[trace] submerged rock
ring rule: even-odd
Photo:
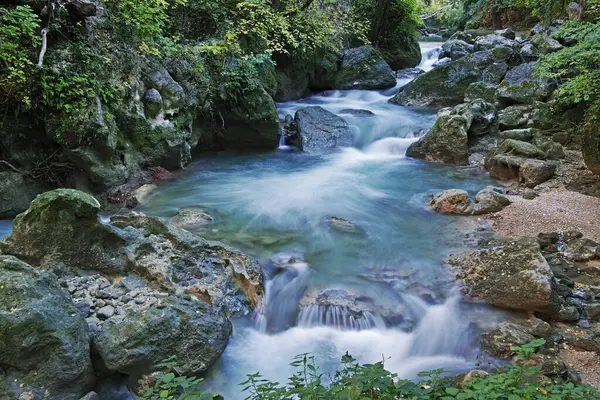
[[[345,219],[333,216],[326,219],[328,223],[329,223],[330,227],[337,231],[344,233],[354,233],[352,234],[362,233],[361,229],[351,222]]]
[[[369,110],[363,109],[344,109],[339,112],[342,114],[347,114],[352,115],[358,117],[369,117],[376,116],[374,115],[376,114]]]
[[[18,394],[31,392],[33,399],[66,400],[77,400],[91,390],[95,379],[90,358],[89,342],[87,325],[83,319],[76,311],[67,293],[59,286],[57,277],[51,273],[38,271],[14,257],[0,255],[0,325],[2,332],[2,344],[0,348],[0,364],[5,375],[0,383],[0,398],[21,398]]]
[[[555,310],[558,304],[557,295],[553,292],[552,285],[554,276],[550,267],[540,252],[540,246],[534,238],[524,238],[512,241],[507,241],[479,250],[450,256],[449,263],[454,267],[457,277],[463,281],[465,292],[470,296],[481,299],[494,306],[511,309],[546,312]]]
[[[340,117],[318,106],[312,106],[298,110],[295,116],[295,120],[299,135],[302,139],[300,149],[309,151],[314,150],[332,148],[340,146],[348,146],[352,144],[352,135],[347,122]]]
[[[177,213],[173,218],[171,218],[170,222],[180,228],[185,229],[190,229],[201,228],[211,224],[213,221],[213,217],[206,213],[205,212],[188,209],[180,209]]]
[[[435,210],[442,213],[465,214],[471,214],[473,211],[473,205],[471,199],[466,191],[457,189],[451,189],[435,195],[430,202],[430,206]]]
[[[396,80],[393,72],[389,65],[383,60],[376,49],[370,45],[363,46],[344,50],[341,64],[335,76],[334,89],[362,89],[369,90],[390,88],[396,86]]]

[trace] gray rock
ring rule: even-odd
[[[186,103],[186,95],[184,90],[180,84],[176,82],[166,69],[160,65],[155,65],[152,70],[148,73],[147,78],[151,88],[155,88],[159,93],[161,97],[165,110],[179,109]],[[154,94],[154,99],[157,99]]]
[[[451,189],[435,195],[430,202],[430,206],[435,210],[442,213],[463,214],[471,214],[473,211],[473,206],[472,201],[466,191],[458,189]]]
[[[183,375],[197,375],[207,370],[219,357],[226,347],[231,330],[231,324],[222,308],[200,301],[186,300],[173,296],[163,300],[167,306],[163,308],[150,307],[141,312],[130,311],[121,322],[110,324],[94,337],[94,347],[109,370],[135,376],[149,373],[159,370],[163,361],[172,356],[177,356],[179,372]]]
[[[177,213],[169,222],[183,229],[190,229],[201,228],[211,224],[213,220],[212,216],[204,212],[188,209],[180,209]]]
[[[9,374],[0,386],[0,398],[17,398],[21,392],[36,392],[36,398],[54,400],[77,400],[91,389],[95,380],[90,357],[88,330],[85,321],[77,312],[66,291],[59,286],[57,277],[51,273],[38,271],[13,256],[0,256],[0,325],[3,337],[0,349],[0,363]],[[22,387],[17,384],[11,385],[13,381],[24,383]]]
[[[465,92],[465,102],[470,102],[479,99],[483,100],[488,103],[493,104],[497,104],[498,100],[497,93],[498,85],[486,82],[475,82],[470,84]]]
[[[506,37],[495,34],[491,34],[479,38],[475,41],[474,46],[474,51],[480,51],[491,50],[500,47],[505,47],[512,48],[516,46],[516,42],[513,40]]]
[[[516,36],[514,31],[509,28],[504,28],[506,29],[496,30],[494,33],[497,35],[504,37],[508,39],[515,40]]]
[[[91,309],[94,304],[93,304],[92,300],[88,299],[81,299],[79,300],[74,302],[75,308],[76,308],[78,313],[84,318],[86,318],[90,315]]]
[[[588,320],[600,320],[600,303],[593,303],[591,304],[586,304],[584,307],[586,314]]]
[[[384,89],[394,87],[397,83],[393,72],[389,65],[385,62],[376,49],[370,45],[366,45],[358,47],[344,50],[341,64],[335,76],[334,89]]]
[[[361,229],[351,222],[345,219],[333,216],[328,218],[327,217],[327,221],[332,228],[337,231],[344,233],[362,233]]]
[[[157,89],[152,88],[147,91],[144,96],[142,100],[144,104],[146,116],[151,119],[156,118],[161,111],[163,106],[163,102],[162,97],[160,93]]]
[[[510,106],[499,111],[498,118],[499,126],[501,130],[509,130],[526,127],[528,123],[532,116],[533,111],[532,106],[523,104],[519,104]]]
[[[439,56],[440,59],[445,58],[450,58],[451,60],[455,60],[465,56],[474,52],[474,46],[461,40],[449,40],[442,45],[442,49]]]
[[[532,341],[534,337],[523,329],[520,325],[508,322],[502,322],[499,327],[482,335],[481,347],[483,351],[495,357],[507,358],[511,357],[515,352],[510,347],[515,346],[524,345]]]
[[[96,313],[99,319],[104,320],[111,318],[115,313],[115,309],[112,305],[108,305],[99,309]]]
[[[541,32],[543,33],[538,33],[530,37],[530,42],[534,45],[537,52],[541,54],[545,54],[555,52],[562,49],[563,47],[558,41],[553,38],[546,32]]]
[[[101,400],[97,393],[95,392],[90,392],[83,397],[79,400]]]
[[[363,109],[344,109],[339,112],[342,114],[348,114],[357,117],[361,117],[361,118],[365,117],[369,117],[376,116],[374,115],[376,114],[369,110]]]
[[[534,68],[537,62],[530,62],[519,65],[507,72],[505,79],[499,84],[498,96],[500,100],[509,104],[519,103],[532,104],[536,101],[544,101],[549,97],[553,90],[553,85],[549,79],[543,78],[538,78],[533,76]]]
[[[340,146],[350,146],[352,143],[352,135],[349,127],[346,121],[340,117],[318,106],[312,106],[301,109],[296,112],[295,119],[296,124],[299,133],[302,138],[302,145],[301,149],[306,151],[332,148]]]
[[[514,129],[503,131],[500,135],[505,139],[511,139],[519,141],[530,142],[533,138],[533,137],[537,130],[533,128],[526,128],[522,129]]]
[[[425,71],[419,68],[409,68],[407,69],[403,69],[396,71],[396,77],[400,79],[413,79],[419,75],[420,75],[425,72]]]
[[[510,198],[499,192],[492,186],[489,186],[477,193],[475,199],[476,203],[475,208],[475,214],[484,214],[501,211],[503,209],[507,206],[511,204]]]
[[[555,310],[558,300],[552,288],[552,284],[554,277],[550,267],[540,252],[540,248],[536,240],[531,238],[523,238],[518,240],[502,242],[483,249],[450,256],[449,263],[454,267],[457,277],[463,281],[465,292],[470,296],[481,299],[492,305],[504,308],[521,310],[546,312]]]
[[[519,165],[519,179],[526,187],[534,187],[546,181],[554,176],[557,166],[556,162],[527,159]]]
[[[16,172],[0,172],[0,219],[6,219],[13,218],[18,214],[26,210],[29,206],[31,202],[39,193],[43,192],[44,188],[41,184]]]
[[[530,42],[528,41],[524,43],[517,49],[518,53],[524,61],[528,62],[537,61],[539,58],[539,54],[540,54],[537,48]]]
[[[562,305],[559,309],[557,313],[553,317],[556,321],[570,322],[577,322],[580,318],[580,314],[578,310],[575,306],[566,306]]]

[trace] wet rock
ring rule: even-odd
[[[376,115],[372,112],[372,111],[364,109],[344,109],[339,112],[342,114],[347,114],[352,115],[356,117],[371,117]]]
[[[505,51],[496,51],[490,50],[478,52],[471,54],[434,69],[419,76],[407,85],[395,96],[389,101],[393,103],[406,106],[435,107],[442,107],[453,106],[463,103],[466,90],[472,83],[482,81],[497,85],[503,78],[508,68],[507,60],[512,56],[512,50],[508,49]]]
[[[0,219],[9,219],[26,210],[29,206],[31,202],[39,193],[43,192],[44,188],[41,184],[16,172],[0,172]]]
[[[338,116],[318,106],[313,106],[301,109],[296,112],[295,119],[299,134],[302,138],[302,145],[301,150],[306,150],[308,151],[321,149],[332,148],[340,146],[348,146],[352,144],[352,135],[349,127],[346,121]]]
[[[588,261],[593,259],[600,258],[600,244],[597,243],[589,239],[583,238],[575,238],[568,241],[561,250],[562,254],[568,259],[574,261]]]
[[[213,221],[213,217],[206,213],[205,212],[188,209],[180,209],[177,213],[169,222],[182,229],[195,229],[204,227],[211,224]]]
[[[452,59],[448,57],[444,57],[446,58],[441,58],[436,61],[432,64],[432,68],[436,68],[450,63],[451,61],[452,63]]]
[[[520,103],[531,104],[537,101],[544,101],[549,97],[553,90],[553,86],[550,80],[543,78],[538,78],[533,76],[534,67],[537,62],[529,62],[517,66],[507,72],[506,76],[499,86],[498,95],[500,100],[508,104]]]
[[[383,60],[377,50],[371,45],[363,46],[344,50],[341,64],[336,74],[335,79],[334,88],[343,90],[356,89],[361,89],[372,90],[390,88],[396,86],[396,80],[393,72],[389,65]]]
[[[477,193],[475,198],[476,204],[475,203],[474,214],[484,214],[501,211],[503,209],[507,206],[511,204],[511,202],[508,197],[498,191],[492,186],[489,186]]]
[[[554,277],[549,265],[540,252],[540,246],[534,238],[524,238],[513,241],[505,241],[487,248],[471,252],[467,252],[450,256],[449,262],[453,267],[458,278],[462,280],[464,285],[463,289],[469,296],[483,300],[492,305],[504,308],[543,312],[556,309],[557,299],[552,289],[552,284]]]
[[[498,85],[486,82],[475,82],[468,86],[467,90],[465,92],[465,102],[469,102],[473,101],[477,99],[481,99],[488,103],[492,104],[496,104],[498,102],[497,91]]]
[[[399,79],[413,79],[420,75],[424,73],[425,71],[419,68],[410,68],[406,69],[403,69],[396,71],[396,77]]]
[[[457,189],[451,189],[435,195],[430,202],[430,206],[435,210],[442,213],[465,214],[471,214],[473,211],[473,206],[472,201],[466,191]]]
[[[171,296],[163,300],[164,308],[152,306],[141,312],[129,311],[119,323],[111,323],[101,332],[94,337],[94,347],[109,370],[136,376],[160,370],[162,361],[176,355],[181,375],[196,375],[205,371],[216,361],[225,349],[231,330],[231,325],[224,311],[218,306],[213,306],[203,301],[189,300]]]
[[[503,358],[510,358],[515,352],[510,348],[513,346],[517,346],[524,345],[532,341],[534,338],[531,334],[527,333],[520,325],[508,322],[502,322],[499,327],[489,332],[482,334],[481,349],[492,356]]]
[[[474,52],[474,46],[465,42],[461,40],[449,40],[443,44],[439,57],[440,59],[445,58],[450,58],[451,60],[455,60],[465,56]]]
[[[329,223],[330,227],[337,231],[344,233],[354,233],[352,234],[362,233],[361,229],[351,222],[345,219],[333,216],[326,219],[328,223]]]
[[[136,205],[142,205],[146,203],[151,195],[156,191],[158,185],[152,184],[145,184],[140,187],[132,192],[132,198]]]
[[[0,352],[0,363],[8,374],[0,389],[0,395],[5,394],[9,398],[17,398],[21,392],[33,392],[36,398],[54,400],[77,400],[91,389],[94,379],[89,350],[88,328],[83,318],[78,314],[67,293],[58,284],[57,277],[51,273],[39,271],[11,256],[0,256],[0,324],[3,334],[2,344]],[[13,380],[22,384],[9,385]]]

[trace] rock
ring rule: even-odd
[[[599,320],[600,320],[600,303],[593,303],[589,304],[586,304],[584,307],[587,319],[592,321]]]
[[[558,143],[557,143],[550,138],[540,133],[536,130],[532,130],[533,136],[533,144],[541,150],[542,150],[548,159],[553,160],[557,160],[565,158],[565,153],[563,147]]]
[[[531,104],[537,101],[544,101],[549,97],[553,90],[553,86],[550,80],[545,78],[537,78],[533,76],[534,67],[537,62],[530,62],[519,65],[508,71],[504,79],[499,85],[498,96],[500,100],[508,104],[520,103]]]
[[[553,275],[550,267],[540,252],[540,246],[534,238],[523,238],[515,241],[508,241],[483,249],[450,256],[449,263],[454,267],[457,277],[463,281],[465,291],[469,296],[483,300],[492,305],[503,308],[533,311],[547,312],[556,308],[557,301],[552,289]]]
[[[465,42],[461,40],[451,40],[446,42],[442,45],[442,49],[439,56],[440,59],[445,58],[450,58],[451,60],[455,60],[465,56],[474,52],[474,46]]]
[[[374,47],[370,45],[363,46],[344,50],[341,65],[335,76],[334,89],[340,89],[344,90],[353,89],[364,89],[368,90],[381,89],[387,89],[396,85],[396,80],[393,72],[389,65],[384,61]]]
[[[468,163],[469,150],[468,146],[467,121],[462,115],[452,115],[450,109],[443,109],[438,114],[434,126],[428,133],[409,146],[406,153],[407,157],[418,158],[433,162],[463,165]]]
[[[327,217],[327,221],[331,227],[335,230],[344,233],[363,233],[356,225],[349,221],[345,219],[333,216],[328,218]]]
[[[101,400],[99,396],[96,392],[90,392],[83,397],[79,400]]]
[[[421,158],[429,161],[463,165],[468,163],[470,154],[481,152],[486,152],[497,144],[495,137],[498,129],[497,125],[496,110],[494,106],[480,99],[457,106],[452,109],[442,109],[438,114],[433,128],[416,142],[410,145],[406,153],[408,157]]]
[[[185,229],[195,229],[204,227],[213,223],[213,217],[208,214],[204,212],[194,210],[186,209],[180,209],[177,213],[173,218],[171,218],[170,222],[180,228]]]
[[[482,334],[481,347],[483,351],[495,357],[508,358],[512,356],[515,352],[510,348],[513,346],[519,346],[524,345],[534,340],[534,337],[528,333],[519,325],[508,322],[502,322],[499,327],[489,332]]]
[[[312,106],[301,109],[296,112],[295,119],[296,124],[299,133],[302,138],[301,149],[309,151],[314,150],[332,148],[340,146],[348,146],[352,144],[352,135],[349,127],[346,121],[338,116],[318,106]]]
[[[519,156],[531,158],[537,158],[542,159],[546,158],[546,154],[540,149],[534,145],[530,143],[523,141],[512,139],[506,139],[501,145],[491,151],[490,154],[491,157],[498,154],[508,154],[514,156]]]
[[[530,142],[533,138],[534,134],[538,131],[533,128],[525,128],[523,129],[514,129],[503,131],[500,135],[505,139],[512,139],[516,141],[523,142]]]
[[[454,106],[463,102],[467,88],[473,83],[481,81],[497,85],[503,78],[508,68],[507,60],[511,57],[513,51],[504,47],[507,51],[497,49],[478,52],[471,54],[436,68],[421,75],[401,89],[399,93],[389,101],[393,103],[406,106],[427,107],[439,107]]]
[[[400,32],[387,30],[389,32],[380,32],[376,38],[370,38],[392,70],[397,70],[416,67],[421,62],[421,52],[418,40],[415,35],[405,35]],[[386,14],[388,19],[393,17],[396,12],[392,10]],[[401,27],[400,23],[387,25],[393,27]],[[405,18],[404,14],[400,18],[403,22]]]
[[[534,187],[546,181],[552,177],[556,171],[557,165],[556,163],[549,161],[544,161],[528,159],[523,162],[519,165],[519,181],[528,187]]]
[[[142,205],[146,203],[149,199],[152,194],[158,187],[154,184],[145,184],[140,187],[132,192],[132,198],[136,205]]]
[[[523,198],[527,200],[532,200],[539,196],[538,195],[534,190],[527,188],[523,191],[522,196]]]
[[[498,85],[486,82],[476,82],[469,85],[465,92],[465,102],[470,102],[479,99],[483,100],[488,103],[493,104],[497,104],[498,100],[497,93]]]
[[[425,72],[425,71],[419,68],[406,68],[408,69],[403,69],[396,71],[396,77],[399,79],[413,79]]]
[[[582,140],[582,152],[585,163],[588,169],[597,175],[600,175],[600,132],[590,126],[583,129]]]
[[[580,318],[580,314],[578,310],[575,306],[562,305],[559,309],[557,313],[552,315],[553,319],[558,321],[569,322],[577,322]]]
[[[219,357],[225,349],[231,330],[231,325],[223,309],[218,306],[213,306],[203,301],[187,300],[173,296],[163,299],[164,309],[152,306],[141,312],[130,311],[121,322],[108,324],[106,328],[94,337],[94,346],[108,370],[130,375],[138,376],[159,370],[163,361],[172,356],[177,356],[179,374],[188,376],[197,375],[206,371]]]
[[[466,191],[457,189],[451,189],[435,195],[430,202],[430,206],[435,210],[443,213],[466,214],[471,214],[473,211],[473,207],[471,199]]]
[[[566,258],[573,261],[588,261],[593,259],[600,258],[600,245],[592,240],[584,238],[577,238],[568,241],[562,248],[561,251]]]
[[[512,48],[516,45],[515,41],[506,37],[495,34],[491,34],[477,38],[474,44],[474,50],[478,52],[479,51],[491,50],[500,47],[505,47]]]
[[[97,14],[97,4],[92,0],[74,0],[72,3],[74,11],[77,16],[81,18],[92,17]]]
[[[58,189],[39,195],[31,204],[29,209],[15,218],[12,233],[0,243],[0,250],[5,254],[14,255],[25,261],[45,269],[58,270],[67,266],[71,268],[91,269],[111,273],[121,272],[125,269],[124,254],[121,247],[124,242],[111,228],[101,223],[97,215],[101,205],[95,198],[83,192],[70,189]]]
[[[563,47],[558,41],[553,39],[548,33],[544,32],[542,33],[538,33],[530,37],[530,41],[535,47],[535,48],[539,53],[544,54],[555,52],[562,49]]]
[[[569,18],[569,19],[573,20],[578,19],[581,17],[582,13],[582,9],[580,4],[576,2],[570,2],[566,7],[566,12]]]
[[[142,100],[144,104],[145,108],[145,113],[147,118],[153,119],[157,117],[161,111],[163,106],[163,102],[162,97],[160,93],[157,89],[152,88],[147,91],[144,96]]]
[[[97,317],[102,320],[104,320],[108,319],[114,315],[115,313],[115,309],[112,305],[108,305],[99,309],[96,313]]]
[[[13,218],[18,214],[26,210],[29,206],[32,200],[40,193],[44,190],[43,185],[26,177],[19,173],[15,172],[0,172],[0,219],[8,219]]]
[[[0,352],[0,362],[6,374],[0,388],[0,398],[17,398],[20,392],[31,392],[35,394],[35,398],[55,400],[78,400],[90,390],[95,382],[90,356],[87,324],[77,312],[70,299],[68,293],[59,286],[57,277],[51,273],[39,271],[11,256],[0,256],[0,325],[3,337]]]
[[[498,192],[494,187],[489,186],[477,193],[475,199],[476,203],[474,212],[477,214],[484,214],[501,211],[503,209],[507,206],[511,204],[511,202],[508,197],[503,194]]]
[[[520,128],[527,126],[529,121],[532,116],[533,109],[530,105],[519,104],[510,106],[499,111],[498,118],[499,126],[501,130],[510,130]]]
[[[481,36],[489,35],[491,32],[487,30],[482,30],[484,29],[479,30],[467,29],[469,30],[460,31],[453,33],[449,40],[462,40],[470,44],[474,44],[477,39]]]
[[[369,117],[376,116],[374,115],[376,114],[369,110],[363,109],[344,109],[339,112],[342,114],[347,114],[352,115],[356,117]]]
[[[536,47],[531,42],[527,41],[520,46],[517,51],[520,57],[526,62],[538,61],[540,53]]]
[[[544,161],[503,154],[499,154],[487,159],[486,160],[486,167],[490,173],[490,177],[507,181],[513,180],[525,184],[525,186],[532,188],[549,179],[554,175],[557,167],[556,163],[552,161]]]
[[[516,36],[514,31],[509,28],[504,28],[506,29],[497,30],[494,32],[495,34],[496,35],[504,37],[511,40],[515,40],[515,38]]]

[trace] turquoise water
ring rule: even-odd
[[[234,334],[223,356],[206,376],[206,388],[232,399],[245,398],[238,385],[248,373],[261,372],[268,378],[283,382],[294,372],[288,363],[297,354],[311,352],[327,372],[347,350],[361,362],[376,362],[386,357],[386,367],[404,377],[414,378],[420,371],[443,367],[456,371],[467,369],[475,364],[477,345],[470,333],[470,318],[442,267],[444,259],[451,251],[465,247],[464,218],[439,215],[429,208],[428,199],[434,193],[451,188],[462,188],[474,194],[491,182],[478,170],[437,165],[405,158],[406,148],[432,126],[435,117],[432,111],[409,109],[386,102],[407,81],[400,81],[395,89],[383,92],[365,91],[330,91],[306,99],[277,105],[281,118],[307,105],[319,105],[345,118],[351,127],[355,146],[316,154],[277,151],[261,153],[226,153],[202,156],[175,182],[164,184],[141,210],[151,214],[171,218],[180,208],[193,208],[209,212],[215,219],[213,224],[196,232],[200,235],[233,245],[257,257],[265,266],[273,254],[284,252],[302,254],[305,262],[287,271],[289,278],[269,281],[267,285],[267,302],[282,302],[258,317],[263,324],[257,325],[252,317],[234,320]],[[399,308],[412,315],[412,324],[387,323],[362,330],[347,330],[329,323],[318,326],[281,325],[276,330],[264,331],[265,321],[277,321],[284,306],[296,313],[301,309],[297,301],[303,294],[327,289],[342,289],[359,298],[365,298],[382,309]],[[416,271],[414,284],[408,288],[368,278],[384,271]],[[326,221],[333,216],[348,220],[358,228],[355,233],[339,232]],[[371,110],[376,116],[358,117],[340,113],[347,108]],[[424,60],[423,65],[429,69],[433,58]],[[435,50],[436,44],[427,43],[427,48]]]

